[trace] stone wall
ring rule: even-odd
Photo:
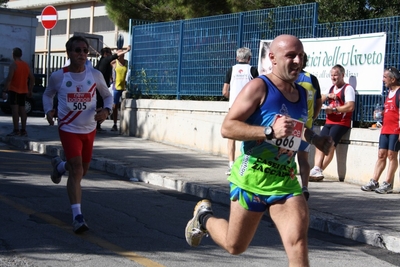
[[[121,134],[134,136],[158,142],[166,143],[220,156],[227,157],[227,141],[221,137],[220,128],[228,109],[228,102],[191,101],[175,100],[147,100],[125,99],[122,104],[121,111]],[[358,128],[353,128],[347,133],[338,146],[334,158],[328,168],[324,171],[324,175],[336,179],[343,179],[347,182],[361,185],[367,183],[372,176],[378,152],[379,130],[373,130]],[[310,152],[310,165],[313,166],[314,147]],[[397,190],[399,172],[397,171],[395,177],[395,189]],[[384,181],[387,171],[383,171],[380,181]],[[237,155],[241,144],[237,141]],[[319,132],[319,126],[314,131]]]

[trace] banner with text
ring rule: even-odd
[[[356,89],[359,94],[381,94],[383,85],[382,80],[384,69],[384,64],[386,41],[386,33],[376,33],[372,34],[366,34],[338,37],[301,39],[306,53],[308,57],[308,62],[305,70],[313,74],[318,78],[321,89],[321,93],[327,93],[332,84],[330,77],[330,70],[334,65],[339,64],[346,68],[345,81],[349,83]],[[272,66],[268,56],[269,50],[269,46],[272,40],[261,40],[260,43],[258,69],[259,73],[269,73]]]

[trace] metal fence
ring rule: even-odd
[[[302,36],[313,36],[313,21],[316,15],[316,4],[307,4],[298,6],[261,10],[217,16],[170,22],[149,24],[131,27],[131,41],[132,51],[130,60],[131,64],[131,87],[142,94],[153,95],[176,95],[178,100],[182,96],[221,96],[223,80],[227,69],[236,63],[236,48],[243,46],[251,47],[253,51],[257,51],[259,40],[271,38],[284,32],[289,33],[288,28],[294,33],[302,33]],[[255,52],[253,56],[253,62],[257,62],[259,55]]]
[[[329,37],[344,36],[380,32],[386,32],[387,34],[385,62],[385,67],[398,66],[400,61],[400,49],[399,45],[400,31],[400,17],[394,17],[355,21],[341,22],[330,24],[316,24],[316,37]],[[383,84],[382,85],[382,95],[368,95],[356,96],[356,107],[353,118],[356,123],[356,126],[365,122],[373,122],[373,110],[377,103],[382,105],[387,94]],[[325,118],[325,114],[322,112],[318,118]]]
[[[46,54],[35,54],[33,59],[34,65],[33,69],[34,73],[39,74],[46,74],[48,55]],[[57,70],[62,68],[67,62],[68,58],[65,56],[58,56],[50,55],[50,60],[49,67],[50,65],[49,74],[50,74]],[[96,66],[98,59],[99,58],[94,57],[92,58],[88,58],[92,63],[93,66]]]
[[[385,67],[392,66],[397,66],[400,59],[399,48],[399,17],[321,24],[317,24],[318,12],[318,3],[311,3],[302,5],[283,7],[186,20],[130,26],[130,30],[132,51],[130,55],[130,80],[129,89],[132,94],[137,94],[153,96],[173,96],[180,100],[184,96],[221,96],[223,83],[226,71],[236,63],[236,49],[243,46],[251,48],[253,52],[252,63],[258,62],[258,49],[260,39],[272,39],[278,35],[285,33],[294,35],[300,38],[332,37],[379,32],[386,32],[387,36]],[[355,122],[372,122],[373,107],[378,102],[383,103],[385,95],[382,87],[382,95],[367,95],[357,96],[357,105],[354,117]],[[322,119],[326,117],[323,111],[318,118]]]

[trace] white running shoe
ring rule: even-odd
[[[380,194],[384,194],[393,193],[393,188],[392,184],[388,183],[385,180],[380,186],[379,188],[375,189],[375,192]]]
[[[309,177],[309,181],[315,182],[316,181],[322,181],[324,178],[324,176],[322,172],[322,169],[316,166],[315,165],[313,169],[311,169]]]
[[[211,202],[205,199],[198,202],[194,209],[193,216],[193,217],[190,221],[189,220],[185,229],[185,237],[188,244],[193,247],[197,247],[200,243],[203,237],[207,235],[207,231],[205,230],[204,229],[199,221],[199,218],[201,215],[206,213],[213,214],[213,212],[211,206]]]

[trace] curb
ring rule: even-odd
[[[400,253],[400,237],[397,233],[378,226],[365,223],[326,213],[320,212],[316,210],[310,209],[310,228],[316,230],[353,240],[358,242],[385,249],[396,253]],[[90,166],[90,168],[127,178],[132,181],[138,181],[166,188],[202,198],[207,198],[214,202],[226,205],[230,204],[228,188],[224,190],[213,189],[199,183],[185,182],[175,178],[128,167],[125,164],[118,161],[102,157],[93,157]],[[62,147],[56,142],[52,142],[55,144],[47,144],[29,140],[12,137],[0,137],[0,141],[7,143],[19,149],[28,150],[50,156],[54,156],[58,155],[65,159]]]
[[[349,239],[376,247],[382,248],[396,253],[400,253],[400,248],[399,246],[400,238],[397,233],[375,225],[372,225],[342,217],[320,212],[310,209],[310,228],[320,231]]]

